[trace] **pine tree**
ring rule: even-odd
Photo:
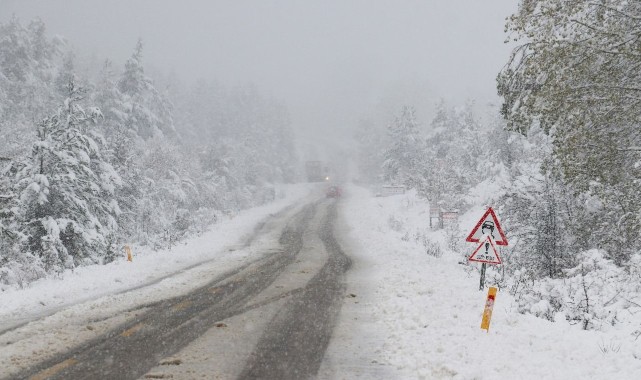
[[[53,115],[46,118],[38,125],[37,132],[38,140],[33,144],[32,153],[25,166],[18,175],[16,189],[20,197],[20,222],[22,235],[26,236],[25,248],[41,260],[45,270],[57,272],[82,264],[97,263],[107,252],[109,235],[117,229],[116,217],[120,209],[113,196],[116,187],[120,185],[120,178],[110,165],[101,157],[100,142],[89,128],[102,116],[97,108],[84,109],[80,104],[82,91],[71,81],[68,87],[68,97]]]
[[[175,128],[173,123],[172,106],[167,97],[162,95],[154,86],[153,81],[145,75],[142,63],[142,54],[143,46],[142,41],[138,40],[134,53],[126,62],[124,71],[118,83],[118,90],[125,96],[124,100],[126,108],[126,126],[143,139],[149,139],[157,135],[171,137],[175,136]]]
[[[393,123],[389,125],[388,130],[390,142],[390,146],[385,152],[385,160],[383,164],[384,176],[385,180],[392,183],[402,184],[409,188],[416,188],[422,181],[422,175],[421,171],[425,164],[425,148],[424,141],[419,131],[419,127],[415,115],[415,111],[413,107],[404,106],[402,109],[400,116],[396,117]]]
[[[118,215],[119,238],[128,241],[135,241],[138,230],[136,216],[138,212],[139,201],[142,197],[140,159],[142,155],[140,147],[142,143],[140,138],[135,131],[127,127],[128,110],[127,105],[127,97],[120,92],[111,61],[106,60],[100,73],[96,90],[94,94],[93,101],[101,110],[104,116],[104,120],[99,126],[107,142],[104,156],[113,167],[122,179],[122,185],[116,189],[115,196],[123,212]]]
[[[25,150],[33,137],[33,122],[45,116],[46,112],[52,108],[58,100],[52,88],[53,79],[51,74],[55,72],[56,59],[59,54],[59,44],[55,41],[49,41],[44,34],[44,24],[39,20],[35,20],[25,28],[14,15],[6,24],[0,24],[0,135],[3,141],[0,151],[11,157],[15,157],[26,154]]]
[[[75,57],[73,52],[69,51],[64,57],[62,64],[55,79],[55,89],[60,95],[64,99],[68,94],[68,89],[69,83],[75,79],[74,73],[75,71],[74,63]]]
[[[437,205],[449,209],[461,209],[466,206],[463,200],[469,189],[478,183],[479,175],[476,171],[478,162],[483,156],[474,156],[474,152],[481,143],[476,124],[471,114],[466,107],[458,114],[453,108],[449,107],[441,100],[437,107],[437,112],[431,124],[432,135],[426,141],[428,165],[422,170],[425,180],[423,184],[419,189],[419,193],[429,199],[432,205]]]
[[[177,230],[173,229],[176,219],[184,218],[187,213],[182,210],[195,211],[199,206],[199,190],[194,181],[195,173],[199,169],[186,153],[166,139],[156,138],[147,142],[147,151],[141,159],[141,166],[140,179],[137,184],[141,192],[140,197],[136,199],[136,224],[141,227],[140,239],[157,247],[163,246],[167,247],[180,235],[184,234],[184,230]],[[184,219],[182,223],[188,223]]]

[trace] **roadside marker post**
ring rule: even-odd
[[[127,245],[125,245],[124,248],[127,255],[127,261],[132,262],[132,253],[131,248]]]
[[[489,334],[489,329],[493,308],[495,302],[497,291],[497,287],[489,287],[488,294],[486,302],[481,325],[481,329],[485,329]]]

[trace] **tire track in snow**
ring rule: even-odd
[[[326,263],[301,291],[294,295],[272,320],[257,345],[241,373],[238,379],[303,379],[314,377],[317,373],[330,340],[342,303],[342,299],[345,292],[345,272],[351,267],[351,261],[344,253],[335,238],[333,229],[336,218],[336,204],[334,201],[328,208],[328,212],[318,232],[329,257]]]

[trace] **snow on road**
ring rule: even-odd
[[[443,230],[432,232],[428,228],[429,207],[412,193],[382,198],[373,197],[370,191],[352,185],[347,189],[342,208],[344,228],[344,248],[355,262],[347,277],[347,295],[341,314],[341,321],[335,332],[320,373],[320,378],[343,379],[635,379],[641,378],[641,361],[633,356],[641,344],[626,331],[613,329],[607,332],[585,331],[562,320],[554,323],[528,315],[518,314],[508,291],[498,291],[489,333],[479,328],[487,291],[478,291],[479,276],[474,267],[459,264],[463,254],[444,250],[441,257],[428,257],[418,235],[426,231],[428,239],[445,248],[446,238]],[[461,226],[467,232],[481,215],[463,215]],[[462,248],[472,250],[472,244],[462,244]]]

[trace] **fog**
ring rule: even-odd
[[[349,136],[351,128],[385,98],[411,99],[418,94],[423,97],[416,102],[435,103],[440,96],[456,104],[473,97],[479,105],[496,101],[495,76],[507,59],[509,47],[504,44],[504,20],[517,6],[511,0],[405,1],[330,0],[316,1],[206,1],[130,0],[108,1],[84,0],[1,0],[0,5],[0,21],[5,22],[14,14],[24,23],[38,16],[47,24],[48,33],[64,36],[78,52],[103,59],[108,57],[120,64],[130,55],[139,36],[145,44],[145,65],[166,72],[173,72],[185,82],[211,78],[227,84],[253,83],[264,93],[274,96],[286,103],[297,133],[327,136]]]

